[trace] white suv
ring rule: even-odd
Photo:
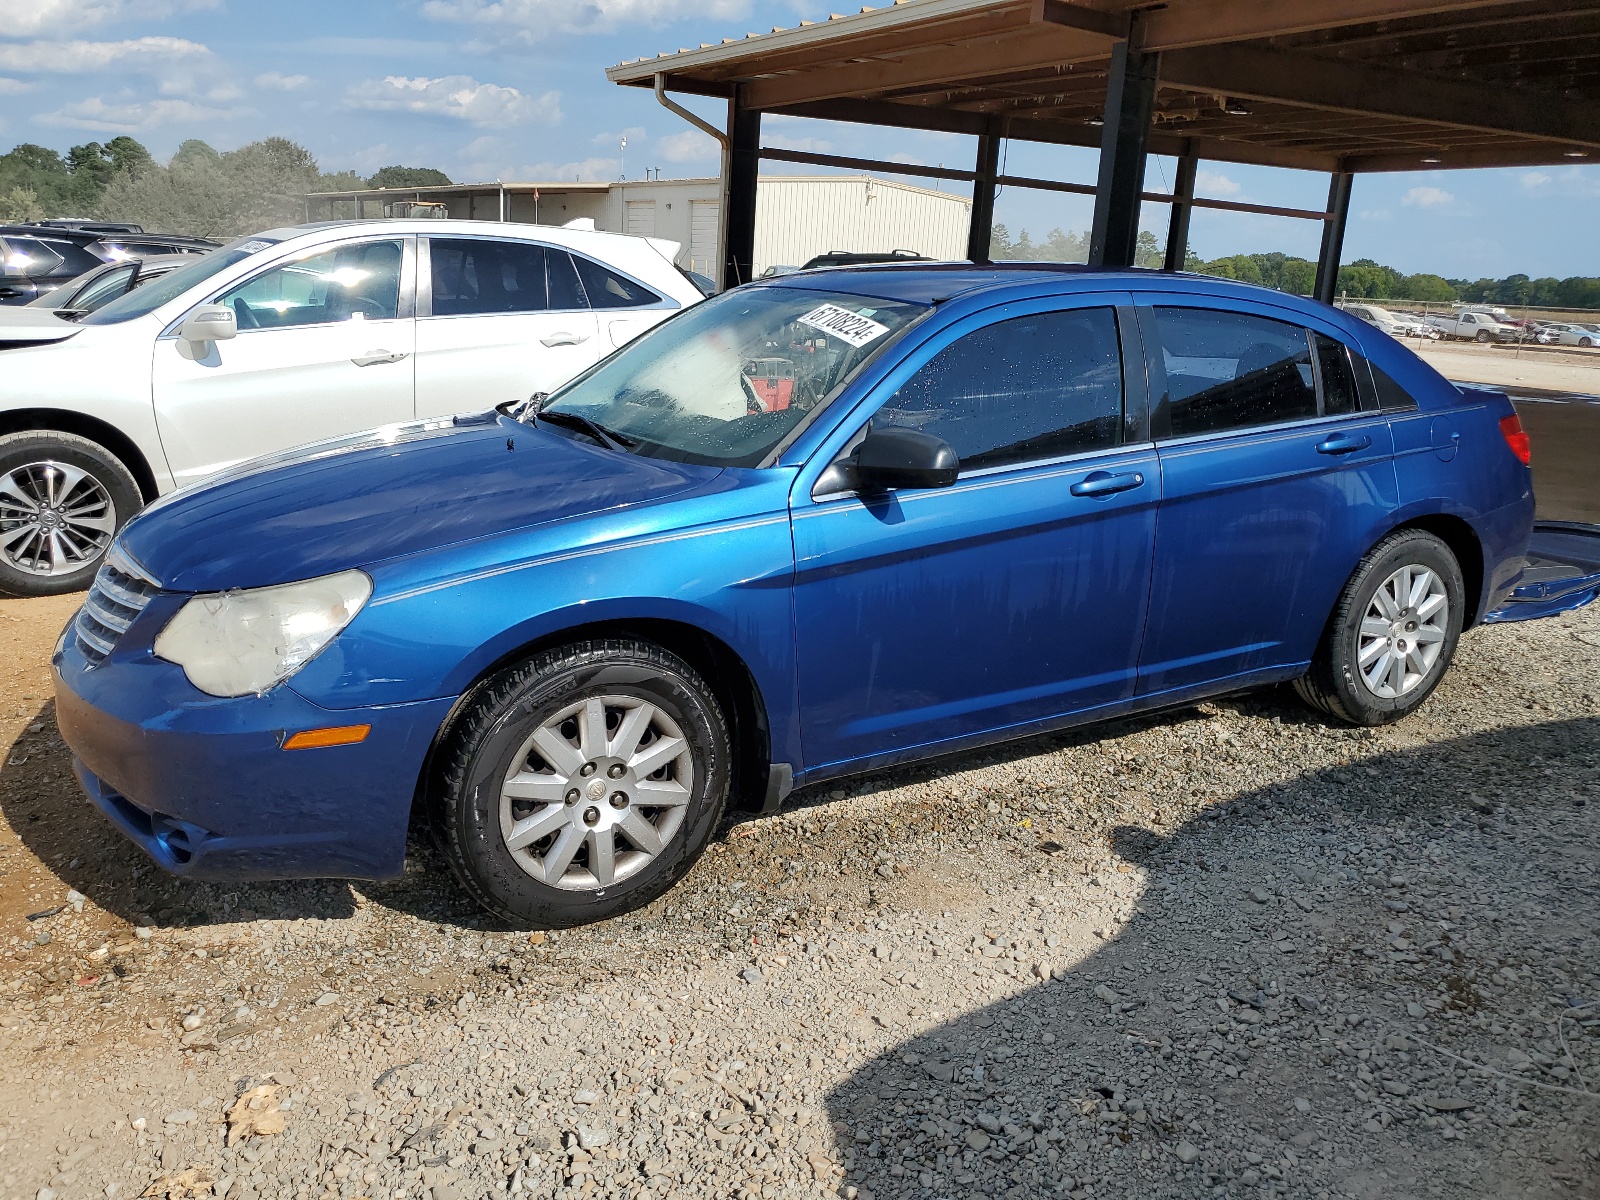
[[[203,479],[237,462],[336,435],[404,421],[483,409],[556,388],[650,326],[703,297],[673,262],[675,243],[578,229],[430,219],[333,223],[272,230],[225,246],[73,323],[30,308],[0,315],[0,592],[18,595],[56,594],[86,587],[113,535],[138,508],[167,490]]]

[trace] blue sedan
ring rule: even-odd
[[[900,266],[791,274],[737,289],[682,312],[551,395],[499,411],[382,429],[270,458],[159,500],[125,527],[55,655],[59,723],[91,800],[167,871],[203,878],[386,877],[401,870],[411,809],[422,805],[463,884],[490,910],[519,925],[561,926],[610,917],[657,898],[690,868],[732,805],[773,810],[795,785],[1289,680],[1326,719],[1376,726],[1413,712],[1440,682],[1460,637],[1518,585],[1534,514],[1527,440],[1502,394],[1454,387],[1399,343],[1329,307],[1216,279],[1066,268]]]

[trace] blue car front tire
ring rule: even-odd
[[[719,826],[729,801],[731,750],[728,728],[715,693],[687,663],[650,642],[603,638],[545,650],[487,681],[467,703],[444,742],[432,805],[439,845],[463,884],[479,902],[518,928],[561,928],[603,920],[646,905],[670,888],[696,861]]]

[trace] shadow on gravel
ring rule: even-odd
[[[867,1064],[825,1099],[841,1146],[854,1148],[854,1166],[843,1183],[875,1198],[1329,1194],[1365,1196],[1550,1195],[1552,1174],[1581,1181],[1575,1194],[1593,1197],[1593,1169],[1578,1155],[1581,1120],[1593,1119],[1581,1100],[1567,1141],[1542,1145],[1521,1129],[1475,1126],[1470,1153],[1461,1141],[1443,1141],[1441,1119],[1396,1096],[1358,1099],[1346,1082],[1358,1062],[1337,1047],[1375,1046],[1372,1069],[1392,1068],[1396,1079],[1419,1078],[1451,1064],[1427,1054],[1408,1060],[1386,1039],[1400,1026],[1415,1030],[1405,1003],[1427,1001],[1431,1016],[1497,1010],[1488,968],[1480,975],[1470,943],[1460,951],[1424,953],[1436,915],[1438,872],[1455,868],[1446,886],[1474,886],[1460,871],[1462,853],[1448,867],[1429,863],[1428,840],[1449,835],[1505,854],[1520,810],[1575,805],[1569,781],[1597,762],[1600,718],[1576,719],[1439,743],[1306,775],[1289,784],[1242,795],[1221,808],[1222,818],[1196,820],[1165,837],[1135,826],[1115,829],[1115,853],[1150,872],[1138,915],[1074,966],[1056,963],[1056,977],[901,1044]],[[1364,881],[1331,883],[1351,840],[1403,834],[1404,885],[1389,886],[1392,867]],[[1475,900],[1521,895],[1552,857],[1542,849],[1525,872],[1483,881]],[[1566,935],[1593,934],[1599,913],[1594,897],[1567,895]],[[1315,892],[1326,883],[1341,889],[1357,919],[1342,925]],[[1418,954],[1396,962],[1386,941],[1393,922],[1415,937]],[[1497,1081],[1459,1080],[1460,1095],[1481,1100],[1487,1115]],[[1035,929],[997,929],[990,932],[1034,938],[1050,932],[1043,912]],[[958,972],[978,961],[962,946],[952,959]],[[1487,802],[1507,804],[1507,814],[1495,821],[1481,812]],[[1513,1139],[1525,1160],[1502,1154]]]

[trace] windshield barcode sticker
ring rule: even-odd
[[[241,252],[248,253],[254,253],[271,247],[274,243],[270,241],[257,240],[253,240],[241,244],[238,248]]]
[[[800,323],[805,324],[856,347],[863,346],[888,332],[888,327],[841,307],[831,304],[823,304],[797,319]]]

